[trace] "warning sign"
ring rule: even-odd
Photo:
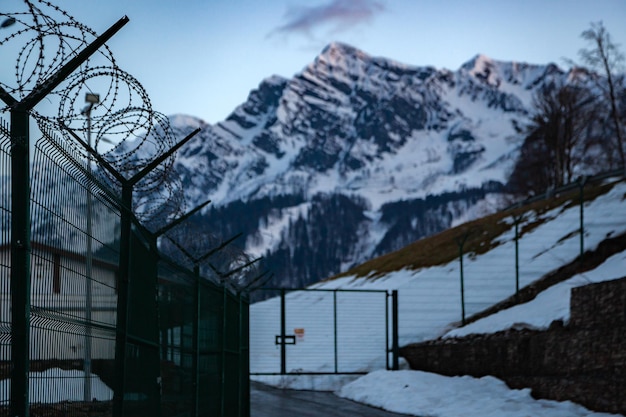
[[[305,333],[305,329],[303,328],[295,328],[294,331],[294,333],[298,341],[303,341]]]

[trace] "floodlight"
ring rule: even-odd
[[[15,24],[16,20],[14,17],[8,17],[0,24],[0,28],[5,28]]]
[[[96,104],[100,102],[99,95],[99,94],[90,93],[86,93],[85,100],[87,103]]]

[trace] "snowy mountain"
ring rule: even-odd
[[[497,61],[479,54],[456,71],[404,65],[388,59],[372,57],[348,45],[333,43],[326,47],[314,61],[291,79],[275,76],[265,79],[226,120],[211,126],[197,118],[179,115],[170,118],[175,131],[181,137],[199,126],[203,130],[179,152],[176,163],[191,207],[210,197],[213,202],[197,225],[226,238],[242,233],[246,252],[264,256],[265,266],[277,275],[272,285],[299,287],[323,279],[378,255],[395,250],[423,237],[446,229],[460,219],[470,219],[503,207],[503,199],[498,197],[507,182],[524,137],[521,132],[528,115],[533,93],[541,87],[564,84],[577,74],[564,72],[554,65],[536,65]]]

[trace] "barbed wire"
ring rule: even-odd
[[[88,158],[87,152],[65,128],[70,129],[79,136],[85,138],[91,133],[92,147],[99,153],[119,172],[129,178],[172,147],[177,142],[168,119],[153,109],[147,92],[138,80],[119,67],[110,48],[104,45],[56,88],[46,98],[31,114],[42,131],[56,130],[83,158]],[[59,7],[46,0],[22,0],[23,9],[12,12],[0,11],[0,45],[5,63],[15,62],[12,80],[0,80],[0,86],[18,101],[26,97],[93,41],[98,36],[95,31],[78,21]],[[144,222],[156,215],[167,218],[184,210],[185,203],[179,180],[175,179],[172,170],[175,158],[171,157],[136,185],[134,189],[139,198],[135,215]],[[98,94],[99,100],[88,108],[84,100],[87,93]],[[7,112],[10,107],[4,106],[0,112]],[[13,53],[14,62],[8,56]]]

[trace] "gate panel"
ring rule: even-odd
[[[271,290],[279,296],[250,305],[250,371],[251,375],[292,374],[336,374],[365,373],[371,370],[388,368],[388,354],[391,344],[388,322],[391,318],[386,290],[342,290],[306,289],[302,290]]]
[[[281,334],[281,309],[280,297],[274,297],[254,304],[250,306],[249,328],[250,346],[250,373],[255,374],[277,374],[281,372],[281,354],[280,345],[276,344],[275,336]]]
[[[385,369],[387,365],[387,346],[389,341],[387,305],[387,296],[386,292],[352,291],[336,292],[337,304],[337,373],[356,373],[365,372],[369,369]]]
[[[307,291],[296,291],[286,295],[285,307],[286,327],[286,364],[285,368],[287,373],[335,373],[334,358],[335,346],[334,301],[333,292]]]

